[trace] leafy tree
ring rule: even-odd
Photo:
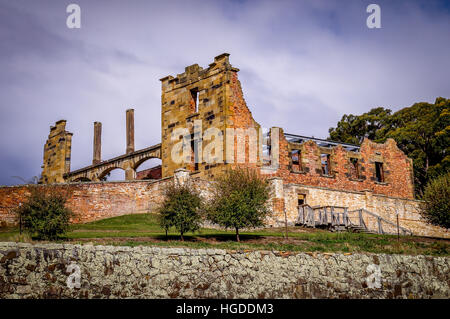
[[[165,195],[165,198],[159,210],[160,216],[160,226],[167,232],[171,227],[175,227],[176,230],[180,232],[181,240],[184,241],[184,234],[190,231],[196,231],[200,226],[201,217],[199,213],[201,205],[201,197],[197,191],[190,183],[186,182],[182,184],[176,184],[173,182],[168,185],[164,191]]]
[[[372,109],[368,112],[361,115],[344,114],[342,118],[338,123],[336,128],[329,128],[329,140],[340,141],[344,143],[361,144],[365,137],[375,141],[383,140],[385,131],[389,126],[389,121],[392,110],[381,107]]]
[[[39,239],[50,240],[55,240],[64,235],[69,228],[70,223],[70,219],[73,215],[73,212],[65,206],[70,192],[66,188],[51,186],[43,187],[32,187],[28,196],[23,204],[16,208],[16,213],[21,221],[23,227],[30,235],[35,236]]]
[[[208,218],[213,222],[227,228],[233,228],[236,232],[236,240],[240,242],[239,233],[239,229],[249,227],[258,227],[264,225],[264,220],[269,212],[269,210],[266,204],[270,196],[270,186],[267,181],[259,178],[255,171],[246,169],[237,168],[226,171],[216,179],[212,193],[212,197],[208,209]]]
[[[392,114],[390,109],[375,108],[368,112],[358,116],[352,115],[344,115],[335,128],[329,128],[329,139],[347,143],[360,144],[365,136],[376,142],[383,142],[388,138],[392,138],[396,141],[399,148],[409,157],[413,159],[416,194],[421,195],[424,187],[429,180],[450,170],[450,99],[439,97],[434,104],[426,103],[416,103],[410,107],[404,108]]]
[[[423,197],[423,203],[421,209],[422,216],[433,225],[442,226],[440,227],[450,228],[450,172],[432,180],[426,185]]]

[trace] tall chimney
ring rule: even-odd
[[[94,131],[93,150],[93,159],[92,163],[93,165],[97,164],[101,162],[101,138],[102,126],[101,122],[94,122]]]
[[[135,148],[134,141],[134,109],[129,109],[127,110],[126,111],[126,141],[127,145],[126,150],[126,154],[128,154],[134,152]]]

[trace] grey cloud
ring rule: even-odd
[[[50,125],[62,118],[68,119],[67,129],[73,132],[72,169],[90,164],[92,153],[92,122],[103,122],[103,159],[125,152],[125,109],[135,107],[136,147],[141,148],[160,141],[160,77],[182,73],[185,66],[197,63],[205,68],[217,54],[229,51],[232,64],[241,69],[240,75],[245,97],[254,117],[265,127],[280,126],[287,132],[326,138],[330,126],[335,125],[343,113],[362,113],[377,105],[398,109],[419,101],[434,101],[436,96],[449,96],[450,88],[445,80],[450,66],[450,42],[450,15],[448,1],[378,1],[382,9],[382,30],[369,30],[365,25],[367,1],[136,1],[108,1],[76,0],[82,10],[82,29],[73,31],[65,27],[65,1],[12,1],[0,0],[0,164],[0,184],[13,184],[19,182],[9,176],[18,175],[27,178],[39,174],[43,147]]]

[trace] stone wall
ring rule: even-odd
[[[344,191],[322,187],[318,187],[296,184],[283,184],[282,178],[273,178],[272,182],[276,187],[276,192],[274,192],[274,204],[271,224],[281,226],[285,223],[284,209],[289,224],[293,225],[297,219],[298,215],[298,194],[304,195],[305,203],[311,206],[341,206],[348,207],[349,212],[362,208],[374,213],[381,217],[396,224],[396,211],[399,215],[399,225],[408,229],[415,235],[446,238],[450,238],[450,234],[448,230],[427,223],[422,217],[419,210],[420,201],[376,194],[370,191],[361,192],[355,191]],[[364,215],[364,220],[369,229],[377,229],[375,218]],[[396,227],[388,229],[389,225],[383,224],[384,231],[390,233],[396,233]],[[358,223],[356,211],[349,214],[352,223]]]
[[[0,298],[222,298],[450,298],[450,258],[442,257],[389,255],[297,253],[261,251],[248,252],[236,251],[172,248],[92,246],[49,244],[36,245],[12,243],[0,243]],[[67,284],[69,276],[72,283],[76,283],[77,276],[81,285],[69,288]]]

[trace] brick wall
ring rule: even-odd
[[[449,232],[442,228],[430,225],[423,221],[419,213],[419,202],[415,200],[378,195],[371,192],[347,191],[296,184],[284,184],[282,178],[274,178],[270,180],[274,187],[273,197],[270,202],[273,213],[268,220],[268,225],[275,226],[284,226],[286,212],[288,222],[292,225],[296,221],[298,214],[298,194],[304,194],[306,203],[312,206],[345,206],[352,210],[364,208],[392,222],[396,222],[395,211],[399,212],[400,226],[405,227],[417,235],[450,238]],[[72,193],[67,205],[77,214],[74,223],[83,223],[128,214],[154,212],[163,199],[163,188],[173,178],[167,178],[159,181],[98,182],[63,184],[56,187],[68,187]],[[44,185],[0,187],[0,223],[5,224],[15,224],[17,220],[10,210],[23,201],[30,187],[49,187]],[[207,198],[210,194],[210,181],[191,177],[194,185],[200,190],[203,197]],[[189,173],[185,171],[179,171],[189,177]],[[369,225],[375,221],[366,220]]]
[[[83,223],[127,214],[138,213],[153,212],[162,198],[162,194],[161,190],[170,179],[166,179],[158,182],[139,181],[123,182],[95,182],[66,184],[58,187],[68,187],[71,193],[71,196],[68,202],[68,206],[75,212],[76,216],[73,223]],[[29,192],[29,187],[47,187],[42,185],[29,186],[22,186],[0,187],[0,220],[8,224],[12,224],[16,222],[15,216],[11,213],[11,209],[15,207],[21,202],[23,202],[25,197]]]
[[[359,152],[346,151],[341,145],[330,148],[319,147],[314,141],[307,141],[301,144],[291,143],[287,141],[283,134],[284,130],[280,129],[279,148],[279,169],[266,175],[274,177],[281,177],[286,184],[291,183],[332,188],[347,191],[364,191],[369,190],[376,194],[413,199],[414,195],[413,174],[412,162],[397,146],[393,139],[389,139],[383,144],[374,143],[368,139],[364,139]],[[323,174],[320,155],[326,153],[330,154],[330,171],[328,175]],[[376,174],[375,169],[375,162],[382,163],[384,175],[384,182],[375,181]],[[291,149],[300,149],[300,165],[296,167],[292,166]],[[354,168],[350,162],[350,158],[357,158],[359,175],[354,176]]]

